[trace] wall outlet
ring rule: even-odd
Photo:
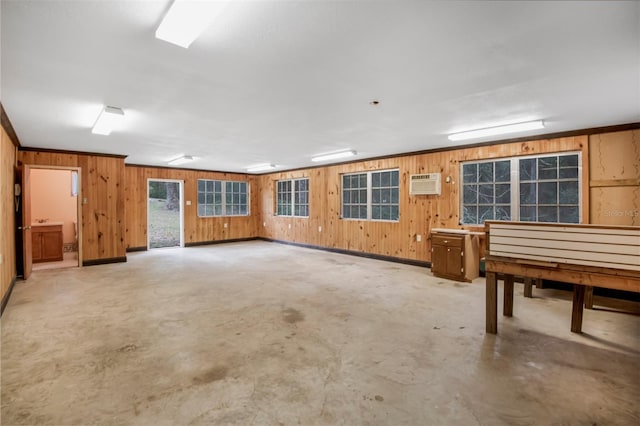
[[[416,235],[416,240],[417,242],[421,242],[422,238],[423,237],[419,234]]]
[[[266,227],[266,222],[263,222],[263,227]]]
[[[288,228],[291,229],[291,224],[288,224]]]
[[[88,200],[85,196],[82,200],[82,204],[87,204],[88,202]]]
[[[318,232],[322,232],[322,226],[318,226]]]
[[[226,228],[228,228],[228,223],[224,223],[223,227]]]
[[[191,204],[191,200],[187,200],[186,203],[187,206],[190,206]]]

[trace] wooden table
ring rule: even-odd
[[[522,222],[495,222],[485,222],[487,237],[487,255],[485,259],[486,281],[486,332],[497,334],[497,274],[504,274],[503,316],[513,316],[513,288],[514,276],[551,280],[573,284],[573,298],[571,332],[581,333],[585,291],[586,287],[600,287],[635,292],[640,292],[640,227],[627,227],[592,225],[545,224]]]

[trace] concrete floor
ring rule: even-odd
[[[72,269],[37,271],[28,282],[18,282],[2,319],[2,424],[137,424],[141,425],[234,424],[248,425],[335,424],[427,425],[634,424],[640,423],[640,317],[603,310],[585,311],[583,336],[569,332],[571,306],[567,295],[557,290],[534,290],[536,299],[523,299],[521,285],[517,285],[513,319],[499,318],[499,335],[484,334],[484,279],[465,284],[432,277],[428,269],[264,242],[248,242],[182,249],[162,249],[129,255],[127,263]]]

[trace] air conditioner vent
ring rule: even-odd
[[[412,175],[410,177],[410,195],[441,195],[441,173],[428,173],[430,174]]]

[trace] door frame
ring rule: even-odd
[[[149,197],[149,188],[150,182],[162,182],[179,183],[179,216],[180,242],[179,247],[184,249],[184,180],[174,179],[152,178],[147,178],[146,189],[146,201],[147,219],[146,217],[147,250],[151,250],[150,243],[150,234],[149,230],[150,226]]]
[[[31,181],[30,176],[31,170],[35,169],[76,171],[78,176],[76,220],[77,228],[78,256],[78,267],[82,267],[82,255],[83,251],[82,236],[82,202],[83,198],[82,185],[82,168],[78,166],[65,166],[43,165],[23,164],[23,177],[21,185],[23,218],[26,219],[25,213],[30,213],[31,209],[31,190],[30,185]],[[22,229],[23,227],[23,279],[27,281],[32,271],[32,257],[30,240],[31,236],[31,224],[25,224],[23,220]]]

